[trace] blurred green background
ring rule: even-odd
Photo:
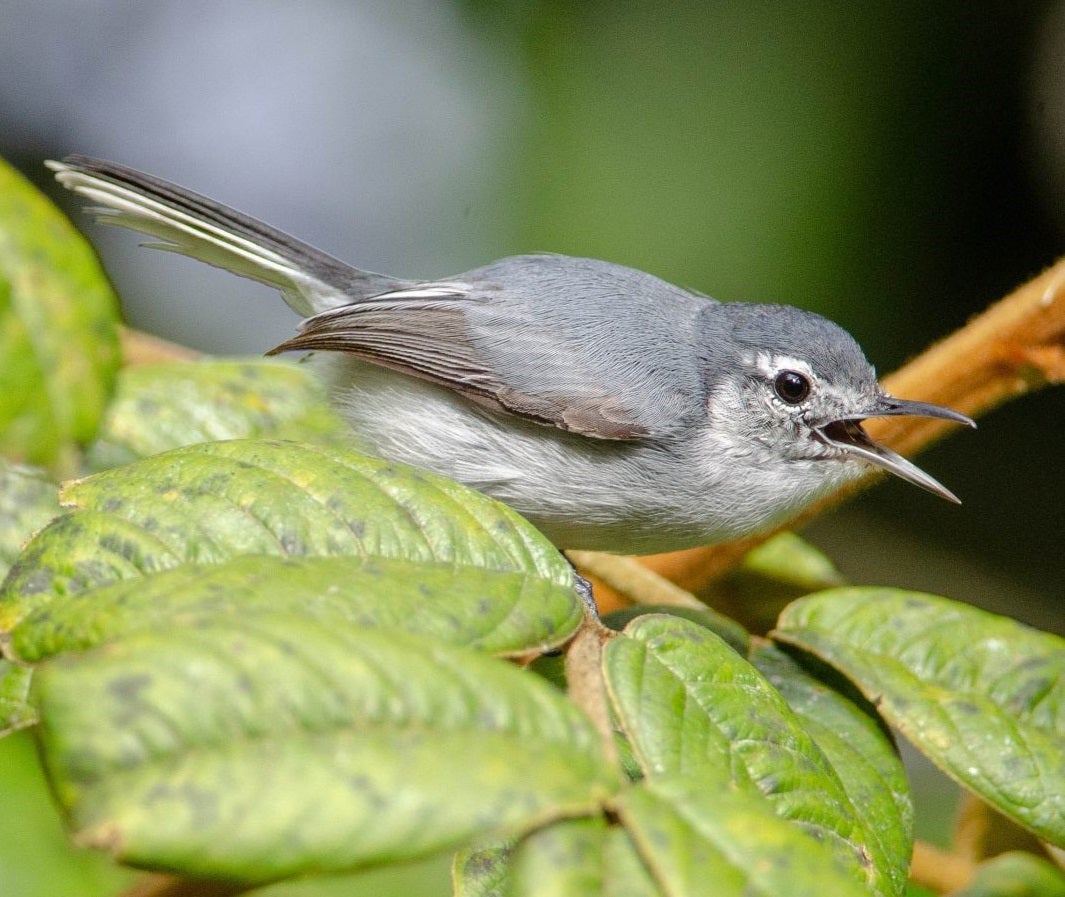
[[[595,256],[635,266],[722,299],[784,302],[822,311],[852,331],[881,372],[891,370],[1051,262],[1065,250],[1065,5],[1059,2],[854,4],[842,2],[552,2],[275,0],[130,4],[116,0],[16,0],[6,5],[0,37],[0,152],[64,203],[100,249],[133,325],[209,351],[257,353],[290,335],[295,319],[271,291],[171,255],[138,250],[135,237],[91,226],[47,179],[40,160],[77,150],[133,164],[229,202],[363,267],[407,276],[444,276],[507,254],[540,249]],[[1059,388],[1016,402],[930,452],[921,463],[966,501],[959,509],[898,483],[886,483],[806,531],[855,581],[923,588],[1004,612],[1046,629],[1064,632],[1061,457],[1065,394]],[[25,737],[0,743],[0,895],[114,894],[118,881],[105,864],[65,848]],[[922,836],[943,839],[954,796],[930,785],[921,789]],[[334,893],[384,893],[381,878],[336,883]],[[439,887],[445,865],[430,863],[428,875]],[[409,894],[420,867],[396,886]]]

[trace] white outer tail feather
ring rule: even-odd
[[[240,235],[137,190],[74,168],[62,162],[47,160],[44,165],[56,172],[56,178],[64,187],[101,205],[86,209],[101,223],[124,227],[157,237],[166,242],[147,244],[152,247],[185,254],[236,274],[266,283],[280,290],[291,307],[304,317],[348,303],[352,299],[335,287],[311,275],[281,255]]]

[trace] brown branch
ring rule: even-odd
[[[951,336],[938,343],[882,382],[889,393],[903,397],[945,405],[977,418],[1009,400],[1046,385],[1065,382],[1065,258],[994,305]],[[640,562],[688,591],[697,592],[736,564],[751,549],[765,541],[772,532],[725,544],[645,557]],[[947,432],[951,425],[930,419],[898,417],[868,421],[868,429],[872,436],[904,455],[916,454]],[[874,472],[870,477],[830,497],[779,528],[792,529],[851,496],[878,476]]]
[[[956,891],[968,884],[975,872],[976,865],[972,860],[943,850],[925,842],[918,841],[914,846],[910,870],[910,878],[915,884],[942,894]]]
[[[602,661],[604,645],[617,634],[602,625],[594,615],[588,614],[572,640],[567,647],[565,657],[565,669],[568,698],[586,714],[598,730],[606,760],[612,765],[617,763],[617,752],[606,689]]]
[[[628,597],[639,603],[650,605],[666,605],[705,609],[705,605],[691,594],[652,570],[635,558],[610,555],[601,552],[568,550],[565,555],[585,576],[593,579],[593,589],[600,613],[604,614],[632,602],[622,600]]]

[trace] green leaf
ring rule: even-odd
[[[245,437],[287,438],[340,446],[351,439],[349,427],[330,409],[322,384],[309,369],[276,359],[213,359],[200,361],[156,364],[123,369],[119,375],[115,397],[109,406],[95,444],[90,447],[89,465],[97,470],[113,467],[184,445]]]
[[[62,655],[37,667],[32,695],[42,717],[39,728],[44,764],[79,843],[110,850],[119,860],[190,875],[264,881],[305,872],[328,872],[409,859],[490,835],[511,836],[557,817],[593,813],[618,784],[592,724],[550,685],[504,662],[419,635],[330,624],[280,614],[137,635],[86,653]]]
[[[864,808],[854,805],[831,763],[781,696],[758,671],[711,632],[688,621],[664,614],[639,617],[603,649],[607,687],[622,727],[648,777],[685,775],[712,791],[736,790],[766,801],[778,815],[814,835],[835,853],[840,864],[882,894],[898,894],[897,857],[864,820]]]
[[[509,842],[486,847],[462,849],[455,854],[452,865],[452,875],[453,897],[505,897],[509,880],[510,858],[512,853],[513,845]]]
[[[785,532],[777,535],[747,553],[741,564],[712,586],[712,593],[724,607],[742,609],[742,619],[756,631],[763,632],[771,628],[782,608],[795,599],[818,590],[844,585],[845,581],[841,574],[823,553],[795,534]]]
[[[14,731],[34,724],[37,719],[36,711],[30,705],[27,700],[32,674],[31,668],[16,665],[4,659],[0,659],[0,738]]]
[[[666,777],[651,779],[622,793],[616,801],[617,812],[663,892],[670,897],[799,897],[868,897],[869,890],[838,865],[838,855],[809,833],[775,816],[770,808],[754,795],[722,787],[708,787],[694,777]]]
[[[41,532],[27,547],[0,590],[0,630],[10,630],[21,618],[56,598],[185,564],[219,564],[246,553],[288,557],[358,555],[446,563],[534,575],[561,587],[572,585],[572,570],[554,546],[511,509],[445,478],[341,449],[265,440],[237,440],[183,447],[72,483],[61,496],[76,509]]]
[[[913,846],[914,811],[905,770],[892,739],[872,707],[857,695],[857,703],[812,675],[787,654],[770,644],[762,643],[751,653],[751,662],[779,692],[824,753],[837,774],[854,808],[858,810],[867,839],[879,842],[885,871],[892,881],[897,894],[905,889]]]
[[[1050,863],[1031,854],[1020,852],[1010,852],[998,856],[980,866],[972,880],[960,890],[953,892],[952,897],[1065,897],[1065,874]]]
[[[512,897],[595,897],[658,897],[663,893],[651,877],[627,832],[620,827],[608,825],[603,817],[589,817],[581,819],[564,820],[538,830],[525,837],[514,852],[512,878],[508,894]]]
[[[67,219],[22,176],[0,159],[0,453],[37,464],[68,467],[75,444],[90,441],[110,395],[119,360],[117,302],[93,252]]]
[[[825,592],[794,603],[783,612],[774,637],[819,656],[849,677],[887,720],[943,770],[1001,812],[1053,843],[1065,844],[1065,654],[1065,640],[975,608],[933,596],[891,589],[857,588]]]
[[[237,622],[255,615],[289,613],[328,623],[399,628],[500,655],[523,655],[555,648],[570,637],[584,616],[581,602],[573,589],[527,573],[490,571],[474,567],[399,559],[348,556],[291,558],[246,555],[216,566],[186,565],[143,578],[125,580],[50,603],[15,627],[10,640],[13,655],[31,664],[63,651],[81,650],[143,630],[165,631],[175,626],[194,626],[225,618]]]
[[[34,533],[60,513],[56,486],[47,479],[43,472],[7,462],[0,458],[0,580],[4,577],[24,545]]]
[[[740,566],[741,572],[797,589],[809,591],[844,584],[842,575],[827,556],[797,535],[785,532],[780,533],[748,552]]]

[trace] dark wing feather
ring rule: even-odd
[[[274,348],[269,354],[295,350],[325,350],[345,353],[452,389],[480,406],[599,439],[624,440],[650,436],[651,430],[602,383],[583,383],[580,389],[551,389],[553,377],[543,378],[545,388],[529,388],[529,376],[518,378],[498,369],[477,334],[483,331],[474,319],[480,316],[495,317],[502,307],[488,296],[459,283],[436,283],[388,293],[375,298],[323,312],[303,321],[300,334]],[[566,357],[558,359],[568,372],[578,368],[581,360],[562,350]],[[513,332],[506,326],[494,328],[490,322],[488,332]],[[542,359],[527,358],[529,365],[542,365]]]

